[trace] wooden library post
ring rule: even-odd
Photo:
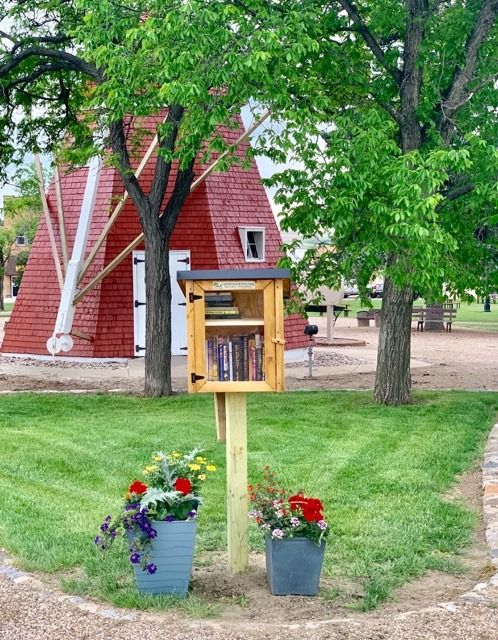
[[[246,392],[272,392],[284,390],[284,322],[283,298],[289,294],[290,282],[288,269],[249,269],[218,271],[185,271],[177,273],[177,279],[185,294],[187,318],[188,393],[214,393],[217,439],[226,442],[227,494],[227,531],[229,568],[232,573],[244,572],[248,566],[247,430]]]

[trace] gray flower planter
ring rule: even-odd
[[[196,534],[196,519],[191,520],[167,522],[163,521],[153,521],[153,526],[157,533],[157,537],[151,541],[151,548],[152,552],[149,561],[157,565],[157,572],[150,576],[138,566],[134,565],[134,569],[137,588],[141,593],[156,594],[173,594],[184,598],[187,593],[191,573]]]
[[[266,570],[271,593],[275,595],[303,595],[310,596],[317,594],[326,543],[323,540],[320,546],[306,538],[293,538],[276,540],[267,535],[266,540]]]

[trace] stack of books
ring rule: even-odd
[[[265,377],[264,370],[264,340],[262,335],[258,333],[252,333],[245,335],[221,336],[210,337],[206,341],[206,355],[208,374],[208,380],[213,381],[264,381]]]
[[[240,318],[240,313],[238,308],[234,301],[231,293],[205,293],[205,319],[235,319]]]

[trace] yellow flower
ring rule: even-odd
[[[188,466],[191,471],[197,471],[201,468],[199,464],[189,464]]]
[[[175,451],[175,452],[172,453],[173,458],[176,458],[177,459],[182,457],[181,454]]]
[[[209,466],[208,464],[206,468],[207,470],[208,471],[212,472],[216,471],[216,466],[211,464]]]
[[[126,493],[125,491],[124,498],[127,502],[128,501],[131,499],[131,494],[128,490]]]
[[[197,476],[199,480],[204,481],[206,479],[206,475],[205,474],[201,474]]]
[[[202,464],[206,464],[206,459],[201,456],[197,456],[199,457],[196,457],[196,462]]]
[[[157,465],[148,465],[144,470],[144,474],[147,475],[154,472],[158,469]]]
[[[162,460],[162,456],[158,455],[153,455],[155,456],[152,456],[153,461],[154,461],[158,462]]]

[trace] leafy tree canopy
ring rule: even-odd
[[[470,288],[482,293],[497,287],[498,161],[498,34],[496,1],[460,1],[384,0],[377,2],[341,0],[327,4],[304,2],[302,7],[322,8],[313,34],[321,48],[316,55],[308,55],[303,70],[320,90],[313,121],[293,121],[291,113],[285,131],[261,142],[267,153],[280,160],[284,155],[296,164],[272,179],[280,187],[277,198],[283,208],[282,226],[309,238],[327,238],[317,249],[308,251],[296,270],[312,286],[337,283],[342,273],[347,279],[356,278],[364,288],[375,273],[383,272],[399,287],[407,286],[436,299],[444,288],[461,293]]]
[[[39,221],[42,214],[42,206],[38,181],[34,167],[35,166],[21,165],[15,173],[12,182],[18,193],[14,196],[10,197],[4,197],[4,216],[8,221],[8,225],[15,231],[15,235],[24,235],[31,244],[35,236]],[[50,171],[44,169],[46,183],[50,178]]]
[[[0,62],[0,83],[4,92],[0,106],[0,142],[4,158],[15,155],[16,140],[35,150],[56,148],[71,135],[72,159],[81,163],[98,148],[102,149],[112,143],[106,133],[128,114],[137,117],[158,113],[166,107],[181,106],[181,124],[176,145],[162,144],[161,154],[165,162],[175,159],[186,167],[208,139],[207,154],[221,151],[225,145],[215,133],[217,125],[229,123],[251,97],[261,104],[271,102],[276,110],[293,108],[293,97],[289,89],[289,72],[310,48],[317,48],[315,40],[308,36],[295,2],[289,2],[287,11],[257,13],[267,3],[191,0],[124,0],[118,3],[113,0],[27,0],[16,3],[2,1],[0,5],[11,26],[3,35]],[[166,139],[176,134],[176,124],[170,120],[157,126],[160,137]],[[131,151],[134,144],[127,138]]]

